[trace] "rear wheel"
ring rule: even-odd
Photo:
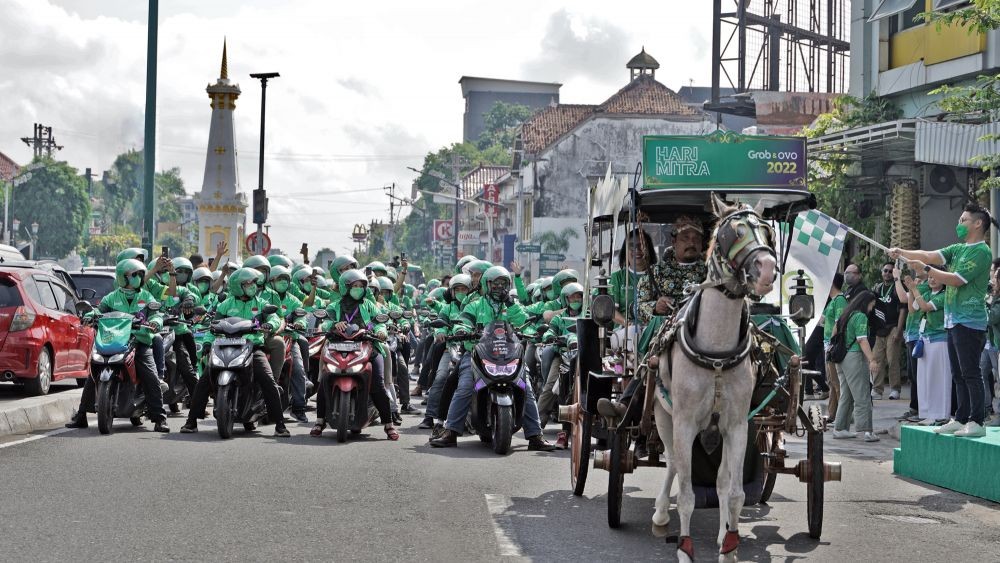
[[[113,387],[115,380],[114,379],[107,381],[100,381],[97,392],[97,415],[99,432],[106,435],[111,434],[113,423],[113,407],[114,391]]]
[[[822,531],[823,517],[824,491],[825,482],[824,475],[823,432],[810,432],[807,437],[807,457],[809,464],[809,480],[807,484],[807,513],[809,536],[814,539],[819,539]]]
[[[571,461],[571,480],[574,495],[579,496],[583,495],[588,473],[591,448],[591,436],[593,420],[593,414],[584,411],[585,401],[581,391],[581,383],[579,375],[575,381],[572,400],[577,407],[577,416],[572,422],[572,427],[570,435]]]
[[[234,389],[230,384],[217,388],[215,400],[215,414],[219,436],[223,439],[227,439],[231,438],[233,432],[235,417],[235,394]]]
[[[350,417],[350,408],[351,404],[350,397],[350,392],[340,390],[336,393],[335,399],[336,403],[335,408],[337,413],[336,420],[337,441],[341,443],[345,442],[348,438],[348,425]]]
[[[505,455],[509,453],[513,430],[513,414],[511,406],[496,406],[494,410],[493,431],[493,436],[492,443],[494,452],[500,455]]]
[[[608,494],[607,500],[608,504],[608,526],[616,529],[620,527],[624,477],[623,464],[628,445],[625,435],[621,432],[614,432],[611,438],[610,463]]]
[[[25,389],[28,394],[33,395],[45,395],[49,392],[52,380],[52,357],[51,353],[47,347],[42,347],[38,357],[36,377],[25,380]]]

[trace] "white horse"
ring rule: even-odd
[[[777,275],[772,229],[748,206],[727,206],[713,195],[712,199],[718,221],[707,253],[708,279],[670,325],[659,335],[653,352],[658,354],[658,377],[654,410],[658,433],[664,445],[667,473],[662,489],[655,502],[654,531],[662,531],[669,521],[669,496],[674,476],[679,478],[678,510],[681,521],[677,555],[680,562],[694,560],[693,544],[690,534],[690,521],[695,502],[692,481],[692,446],[700,432],[704,448],[710,453],[722,442],[723,453],[716,483],[720,512],[719,533],[720,561],[736,561],[739,515],[744,502],[743,467],[748,432],[747,419],[754,382],[753,366],[749,353],[751,344],[746,296],[750,294],[761,296],[769,293]]]

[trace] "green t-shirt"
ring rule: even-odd
[[[836,323],[842,313],[846,307],[848,303],[846,298],[843,294],[839,294],[828,303],[822,314],[824,320],[823,335],[823,339],[824,343],[829,343]]]
[[[857,351],[861,351],[858,341],[861,339],[867,339],[869,330],[867,315],[860,311],[855,311],[847,323],[845,333],[845,342],[848,347],[848,352]]]
[[[637,298],[637,293],[636,289],[640,280],[646,277],[646,272],[638,272],[628,269],[620,269],[612,272],[609,281],[609,293],[613,298],[619,313],[625,315],[625,304],[627,299],[630,309],[633,305]]]
[[[921,333],[923,337],[932,342],[939,342],[947,340],[947,334],[944,326],[944,322],[946,301],[946,291],[939,291],[936,293],[929,293],[924,299],[935,308],[931,311],[923,313],[924,320]]]
[[[963,325],[971,329],[987,330],[987,313],[985,303],[989,280],[989,274],[992,258],[991,250],[985,241],[973,244],[956,243],[938,251],[952,272],[967,283],[959,287],[947,286],[945,293],[944,319],[946,329],[958,325]]]
[[[904,327],[904,342],[913,342],[919,338],[919,333],[920,321],[924,318],[924,313],[916,308],[916,303],[914,302],[908,311]],[[923,299],[927,300],[930,293],[929,285],[925,282],[922,282],[917,285],[917,290]]]

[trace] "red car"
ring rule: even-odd
[[[89,375],[91,354],[95,336],[92,328],[83,325],[76,313],[78,298],[73,291],[49,271],[29,267],[0,265],[0,381],[22,383],[27,393],[34,395],[48,394],[51,382],[74,377],[80,386]]]

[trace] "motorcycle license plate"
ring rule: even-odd
[[[215,344],[222,346],[228,346],[243,345],[245,341],[241,338],[219,338],[215,340]]]
[[[346,342],[332,342],[328,345],[330,349],[343,352],[350,351],[355,351],[360,349],[360,343],[356,342],[344,341]]]

